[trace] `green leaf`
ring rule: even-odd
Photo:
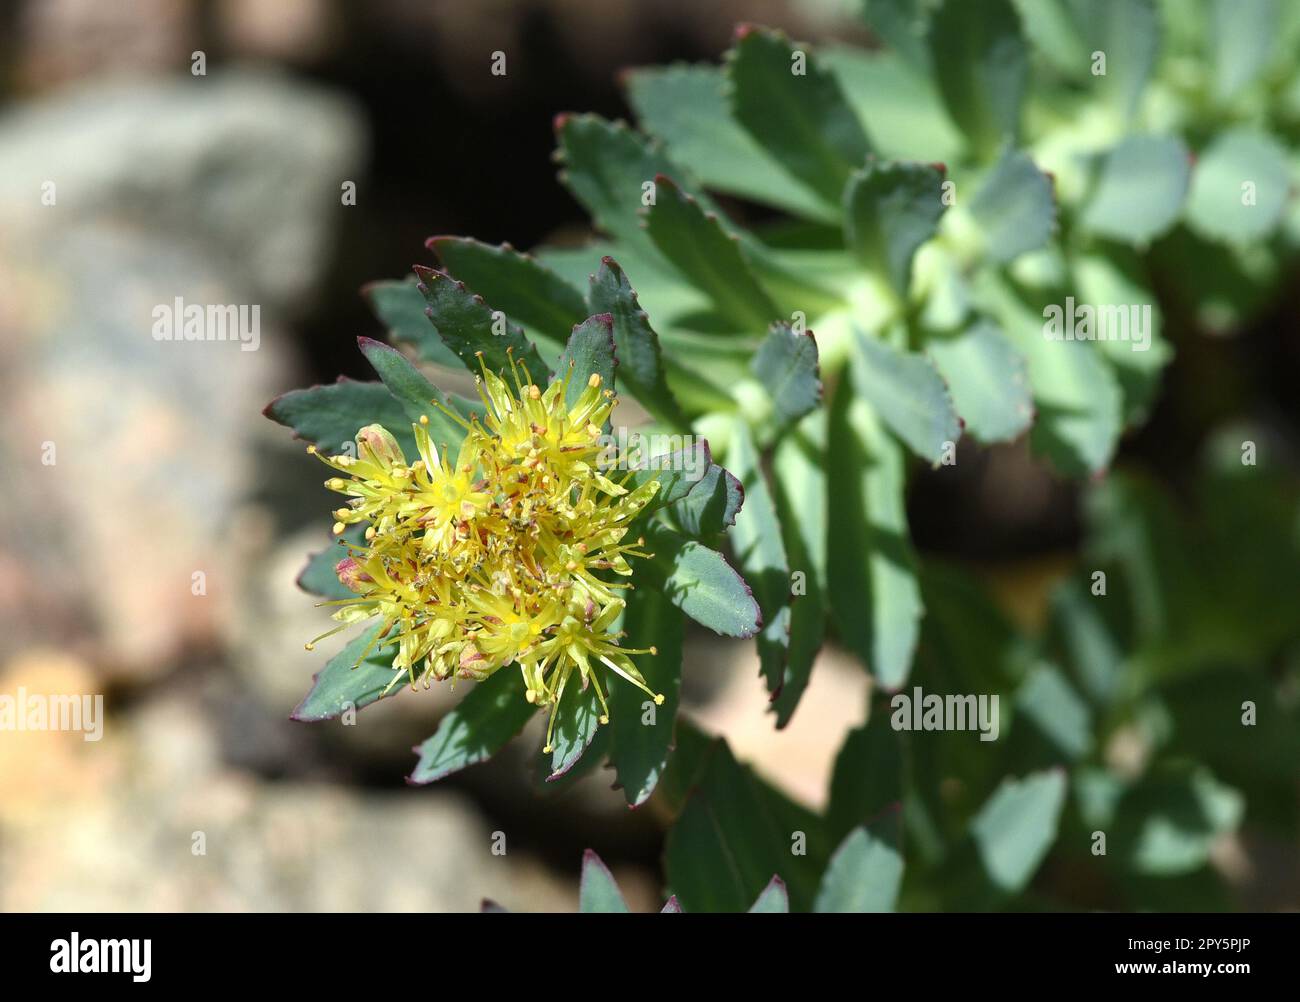
[[[961,436],[961,425],[944,382],[931,361],[923,355],[900,351],[880,339],[855,331],[856,358],[852,369],[855,388],[877,413],[882,421],[916,454],[934,465],[939,464]]]
[[[706,211],[694,197],[682,191],[673,180],[664,175],[656,175],[656,199],[646,212],[647,231],[662,255],[674,265],[688,282],[705,293],[721,313],[741,329],[762,330],[777,316],[777,309],[759,283],[742,255],[738,241],[724,231],[715,213]]]
[[[932,16],[929,34],[931,62],[937,83],[952,119],[964,131],[976,156],[990,161],[1007,141],[1017,140],[1021,104],[1028,71],[1028,55],[1022,39],[1018,15],[1009,0],[984,0],[979,4],[962,0],[943,0]]]
[[[865,50],[859,47],[828,47],[820,51],[819,60],[839,81],[847,99],[866,128],[872,144],[882,158],[928,162],[950,160],[961,156],[965,146],[964,137],[950,119],[928,72],[918,73],[902,61],[896,53]]]
[[[696,539],[713,540],[734,524],[744,501],[744,490],[737,478],[721,466],[712,463],[685,497],[670,506],[669,513],[676,524],[686,535]]]
[[[629,101],[645,131],[664,141],[681,161],[690,164],[700,182],[707,188],[780,208],[798,216],[838,224],[839,211],[768,155],[733,118],[725,91],[726,82],[722,68],[710,65],[673,65],[632,71],[625,77]]]
[[[822,389],[819,370],[817,345],[811,332],[797,333],[786,323],[776,323],[759,346],[752,363],[752,370],[771,398],[778,421],[782,427],[799,419],[817,406],[821,399]]]
[[[403,431],[412,423],[419,423],[422,417],[427,417],[427,428],[433,442],[442,447],[459,445],[465,435],[465,429],[432,403],[436,402],[465,415],[479,407],[467,401],[455,401],[436,388],[396,349],[372,339],[361,337],[358,341],[360,348],[387,388],[404,410],[408,422],[400,427]],[[400,429],[388,428],[396,435]]]
[[[1126,424],[1135,425],[1144,420],[1157,399],[1163,371],[1173,355],[1172,347],[1161,335],[1161,311],[1154,292],[1141,275],[1141,263],[1136,254],[1115,246],[1110,253],[1085,254],[1074,260],[1073,269],[1078,299],[1096,309],[1098,329],[1103,323],[1125,339],[1108,339],[1095,342],[1097,348],[1113,367],[1121,390],[1123,419]]]
[[[1269,237],[1280,223],[1291,193],[1292,179],[1287,150],[1273,135],[1243,126],[1221,134],[1198,157],[1193,172],[1185,216],[1189,226],[1205,238],[1242,246],[1252,245]]]
[[[1054,759],[1074,762],[1088,754],[1093,746],[1091,713],[1087,705],[1057,668],[1047,664],[1041,664],[1035,668],[1023,682],[1016,694],[1016,735],[1020,735],[1022,726],[1029,725],[1052,747]]]
[[[813,910],[820,913],[878,913],[894,911],[903,874],[903,860],[898,851],[863,828],[856,828],[841,844],[832,857],[814,903]]]
[[[1177,221],[1187,194],[1190,165],[1188,152],[1181,140],[1174,136],[1132,135],[1119,142],[1102,160],[1097,181],[1081,213],[1081,223],[1091,232],[1135,245],[1144,245],[1166,232]]]
[[[772,702],[778,728],[783,728],[791,718],[808,683],[813,664],[824,638],[827,612],[826,584],[827,576],[828,489],[826,463],[826,411],[820,407],[804,417],[778,441],[773,459],[774,497],[791,571],[803,573],[803,594],[794,594],[790,620],[790,643],[784,678],[779,692]]]
[[[634,655],[635,662],[650,689],[665,696],[663,704],[656,707],[643,691],[621,679],[612,682],[609,693],[611,742],[609,756],[629,806],[637,807],[649,798],[667,766],[672,746],[680,696],[684,615],[658,588],[640,587],[630,593],[622,624],[629,647],[656,647],[658,653]],[[645,723],[646,716],[652,712],[651,723]]]
[[[750,914],[785,914],[789,912],[789,899],[786,886],[779,876],[774,875],[769,883],[749,909]]]
[[[811,59],[805,49],[796,50],[782,34],[742,25],[733,49],[728,53],[726,69],[733,114],[754,140],[787,170],[820,196],[831,208],[839,205],[850,172],[862,164],[871,147],[835,78]]]
[[[642,224],[641,210],[657,176],[665,175],[687,179],[685,173],[646,138],[634,132],[621,122],[611,123],[594,114],[558,116],[556,123],[560,159],[564,166],[560,174],[561,180],[587,210],[599,228],[652,262],[658,262],[658,255]],[[626,252],[620,249],[619,255],[641,284],[648,280],[626,260]],[[717,211],[707,197],[699,197],[707,211]],[[640,288],[642,295],[648,297],[647,289]]]
[[[426,311],[427,305],[417,286],[418,280],[412,275],[403,280],[389,280],[372,282],[363,287],[362,292],[376,315],[386,327],[390,339],[419,346],[421,357],[427,361],[458,370],[461,363],[457,355],[437,337]]]
[[[317,721],[334,718],[351,709],[359,709],[384,697],[402,691],[403,683],[393,668],[394,649],[390,646],[382,649],[376,648],[357,667],[353,667],[383,628],[383,623],[372,626],[348,643],[314,678],[311,690],[291,715],[293,719],[301,721]]]
[[[518,323],[560,344],[565,343],[571,329],[588,314],[581,292],[530,255],[519,252],[507,243],[496,247],[469,238],[453,237],[433,237],[426,243],[438,256],[446,271]]]
[[[1017,5],[1025,25],[1025,33],[1040,54],[1057,70],[1076,82],[1085,85],[1116,109],[1121,126],[1131,116],[1145,87],[1155,63],[1160,41],[1159,17],[1152,0],[1018,0]],[[1094,52],[1106,55],[1105,72],[1094,75]]]
[[[984,444],[1015,440],[1028,428],[1033,419],[1033,405],[1026,360],[992,322],[980,319],[954,335],[930,333],[925,342],[925,351],[946,383],[956,411],[973,437]]]
[[[887,703],[874,703],[867,723],[849,732],[836,758],[832,775],[827,813],[827,834],[832,841],[839,842],[854,829],[875,820],[886,810],[903,802],[903,761],[899,734],[891,727]]]
[[[1272,51],[1278,37],[1279,13],[1277,0],[1211,0],[1210,9],[1211,18],[1209,37],[1215,96],[1221,101],[1230,100],[1257,78],[1268,68]]]
[[[760,465],[760,459],[747,424],[737,421],[728,453],[728,461],[744,488],[746,501],[729,535],[740,571],[752,589],[760,607],[764,627],[757,639],[761,670],[772,695],[779,693],[784,678],[790,635],[791,590],[789,569],[775,507]]]
[[[917,249],[934,236],[945,207],[942,198],[943,168],[939,165],[908,163],[881,163],[873,161],[852,174],[845,192],[845,237],[848,247],[862,263],[885,279],[900,299],[906,299],[910,286],[912,262]]]
[[[331,543],[335,544],[311,555],[296,581],[299,587],[310,594],[332,600],[352,597],[354,593],[340,582],[334,568],[349,552],[337,543],[341,541],[356,545],[363,545],[365,525],[358,523],[348,527],[340,537],[331,537]]]
[[[926,0],[859,0],[862,16],[873,32],[912,66],[928,75],[931,70],[930,55],[926,42],[927,17],[928,13]]]
[[[1244,815],[1245,802],[1239,792],[1217,781],[1205,766],[1178,766],[1161,768],[1125,791],[1118,806],[1110,847],[1132,870],[1153,875],[1169,876],[1194,870],[1207,863],[1212,845],[1223,835],[1236,829]]]
[[[629,908],[609,869],[595,852],[589,849],[584,852],[579,895],[579,913],[629,913]]]
[[[1087,342],[1049,340],[1045,335],[1045,320],[1051,308],[1060,308],[1060,303],[1046,303],[1046,295],[1032,296],[1039,310],[1030,305],[1029,293],[1017,289],[999,276],[985,273],[981,289],[1004,332],[1026,358],[1037,414],[1031,433],[1031,443],[1036,451],[1047,454],[1057,469],[1069,475],[1094,474],[1109,467],[1122,428],[1121,411],[1122,398],[1116,376],[1095,346]]]
[[[596,735],[601,711],[593,685],[582,688],[576,671],[569,679],[554,711],[555,717],[551,738],[551,771],[547,781],[559,779],[571,770],[587,750]]]
[[[537,708],[525,699],[522,675],[511,665],[496,671],[484,681],[475,683],[457,706],[443,718],[434,734],[416,749],[419,759],[407,782],[416,785],[431,783],[455,772],[488,759],[519,733]]]
[[[736,762],[725,742],[719,739],[705,745],[692,791],[666,840],[665,859],[668,882],[688,912],[745,912],[769,884],[774,873],[784,878],[792,907],[805,910],[811,903],[826,852],[818,819],[785,799]],[[800,832],[806,844],[807,856],[793,854]]]
[[[1056,226],[1056,207],[1052,181],[1024,153],[1008,150],[987,174],[971,202],[970,215],[979,228],[981,247],[994,262],[1005,263],[1047,244]]]
[[[415,455],[415,445],[408,416],[402,404],[379,382],[359,382],[342,377],[336,383],[288,392],[274,399],[264,410],[265,416],[293,430],[295,436],[316,445],[322,452],[336,454],[344,451],[361,428],[374,423],[381,424],[393,433],[407,455]]]
[[[1102,613],[1103,597],[1089,595],[1087,586],[1080,579],[1070,578],[1054,589],[1051,601],[1053,623],[1074,673],[1087,695],[1096,703],[1105,706],[1118,694],[1125,668],[1124,659],[1118,640]]]
[[[834,541],[828,552],[828,590],[840,637],[858,656],[884,687],[895,690],[906,681],[916,647],[923,608],[913,555],[907,536],[904,463],[901,448],[888,435],[862,393],[853,386],[841,385],[832,402],[828,452],[844,475],[830,497],[830,539]],[[862,360],[851,363],[855,384]]]
[[[511,358],[527,367],[535,380],[540,380],[548,368],[534,346],[527,340],[519,327],[508,322],[504,315],[488,306],[481,297],[470,293],[465,285],[440,272],[417,265],[415,271],[420,281],[417,287],[428,303],[428,313],[437,335],[457,354],[465,368],[475,374],[480,372],[478,354],[490,371],[498,372],[509,371]]]
[[[636,457],[638,462],[627,485],[630,491],[652,479],[659,481],[661,487],[642,512],[642,516],[676,504],[684,500],[715,468],[707,440],[696,438],[689,446],[667,453]],[[643,451],[654,447],[655,440],[652,434],[629,443],[629,453],[635,448]]]
[[[602,258],[600,268],[590,279],[588,306],[593,313],[611,315],[621,380],[635,397],[654,417],[673,428],[685,429],[689,423],[667,384],[659,340],[626,275],[614,259],[607,256]]]
[[[571,409],[588,387],[589,380],[593,374],[600,377],[602,387],[611,391],[615,389],[615,347],[612,318],[608,313],[590,317],[574,327],[557,365],[554,378],[561,379],[569,372],[569,382],[566,392],[566,404]]]
[[[745,638],[755,636],[761,625],[761,614],[748,585],[718,552],[659,525],[646,525],[647,546],[654,556],[648,563],[648,587],[661,587],[671,602],[697,622],[722,635]]]
[[[1017,893],[1025,887],[1047,853],[1056,836],[1058,821],[1065,800],[1066,778],[1062,769],[1028,775],[1022,779],[1006,778],[972,821],[971,830],[979,856],[991,881],[1004,892]]]

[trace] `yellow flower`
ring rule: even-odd
[[[325,484],[350,500],[335,512],[337,535],[353,524],[366,523],[365,545],[353,545],[335,571],[354,597],[337,602],[335,633],[353,623],[377,617],[384,625],[358,664],[377,648],[394,647],[394,683],[405,675],[412,685],[456,677],[480,680],[513,663],[520,668],[529,702],[552,708],[545,750],[550,751],[556,708],[575,670],[583,690],[592,685],[602,708],[600,723],[608,723],[608,707],[600,675],[605,668],[663,703],[663,696],[652,692],[628,655],[657,651],[620,647],[619,618],[632,571],[627,557],[643,557],[644,539],[624,542],[630,525],[660,488],[653,479],[630,491],[627,476],[613,480],[601,431],[617,400],[594,373],[570,408],[566,403],[572,371],[541,390],[524,367],[511,362],[514,387],[484,367],[478,386],[486,413],[469,421],[434,403],[466,431],[453,460],[429,438],[426,415],[412,427],[420,458],[409,464],[393,434],[376,424],[356,433],[357,456],[319,457],[340,474]]]

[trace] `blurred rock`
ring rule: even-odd
[[[13,477],[0,549],[0,618],[15,625],[0,637],[0,657],[54,635],[118,677],[156,675],[187,652],[215,645],[243,582],[229,543],[240,504],[256,490],[252,446],[265,400],[289,379],[280,318],[302,304],[328,259],[330,223],[341,210],[339,184],[360,170],[362,133],[350,105],[279,77],[233,73],[176,82],[111,85],[34,104],[0,118],[0,417],[8,432],[0,443],[0,460]],[[181,303],[258,308],[260,324],[243,340],[158,340],[155,327],[159,307],[173,308]]]
[[[55,759],[56,792],[14,787],[13,762],[0,757],[0,909],[23,911],[207,910],[212,911],[474,911],[486,895],[516,910],[572,910],[576,905],[577,883],[550,875],[529,850],[525,832],[504,831],[505,855],[493,854],[494,828],[461,796],[447,789],[366,793],[328,785],[267,782],[223,765],[210,718],[183,692],[151,701],[125,717],[110,719],[102,741],[75,749],[77,760]],[[44,743],[42,755],[20,751],[19,764],[38,762],[62,743],[80,740],[79,734],[30,734],[29,739]]]
[[[364,165],[365,137],[359,110],[343,97],[267,72],[211,70],[209,75],[147,82],[102,84],[26,105],[0,119],[0,220],[5,226],[49,232],[109,220],[156,244],[164,240],[202,259],[206,273],[217,272],[251,301],[279,309],[292,308],[311,290],[330,251],[330,232],[341,211],[341,183],[357,180]],[[44,185],[53,181],[56,204],[43,203]]]

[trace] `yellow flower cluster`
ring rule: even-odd
[[[486,411],[469,421],[435,401],[434,405],[466,429],[456,457],[438,451],[427,431],[427,414],[412,428],[420,457],[410,464],[392,434],[377,424],[359,430],[356,456],[319,457],[340,474],[325,484],[351,500],[336,512],[335,534],[356,523],[367,523],[364,546],[353,546],[336,568],[339,579],[356,596],[339,601],[334,632],[376,616],[384,625],[357,664],[378,647],[396,647],[394,684],[404,676],[413,684],[457,677],[481,680],[513,662],[521,668],[528,702],[552,707],[545,751],[550,751],[556,709],[575,669],[584,690],[593,685],[607,724],[608,708],[597,670],[601,665],[661,702],[663,697],[652,692],[628,655],[655,652],[655,648],[621,649],[615,624],[626,603],[619,593],[631,583],[604,580],[607,575],[630,578],[629,556],[643,557],[644,539],[624,543],[629,525],[659,490],[653,479],[632,490],[608,476],[601,430],[617,400],[594,373],[570,408],[566,402],[572,369],[542,391],[522,365],[511,364],[514,388],[484,367],[478,386]]]

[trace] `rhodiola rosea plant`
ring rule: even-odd
[[[1271,56],[1266,31],[1219,42],[1227,8],[1110,0],[883,2],[866,7],[890,51],[812,50],[770,29],[742,26],[722,64],[634,70],[625,79],[639,128],[579,113],[555,118],[561,179],[603,236],[587,246],[518,251],[457,236],[429,239],[439,267],[366,289],[380,320],[423,364],[469,368],[484,391],[476,402],[442,394],[406,356],[372,339],[360,344],[380,379],[287,393],[267,408],[335,467],[328,485],[351,499],[335,515],[342,548],[314,557],[300,582],[364,631],[324,667],[296,716],[317,721],[413,686],[466,679],[467,694],[422,748],[411,780],[428,783],[493,754],[544,705],[553,776],[608,759],[631,806],[657,795],[674,819],[666,850],[667,884],[687,910],[747,910],[778,875],[793,908],[992,907],[1025,902],[1030,880],[1049,852],[1077,862],[1095,831],[1120,831],[1115,880],[1204,884],[1209,843],[1242,820],[1241,786],[1253,771],[1215,752],[1200,757],[1151,722],[1181,705],[1177,684],[1207,666],[1177,632],[1204,622],[1164,546],[1127,551],[1114,526],[1125,511],[1131,541],[1185,526],[1143,482],[1112,476],[1091,494],[1090,561],[1111,579],[1112,599],[1098,612],[1095,578],[1081,571],[1060,586],[1046,631],[1021,633],[958,571],[919,563],[909,541],[905,489],[915,466],[953,464],[960,438],[990,445],[1023,437],[1063,475],[1105,474],[1124,430],[1146,416],[1172,353],[1151,276],[1186,284],[1197,322],[1231,326],[1269,297],[1298,232],[1288,208],[1295,68]],[[827,636],[854,652],[877,685],[867,725],[846,735],[823,816],[797,805],[676,714],[686,616],[724,635],[753,638],[777,727],[791,720]],[[1001,694],[1000,737],[900,733],[887,696],[912,681],[932,692]],[[1228,700],[1261,684],[1248,672],[1296,638],[1282,626],[1245,658],[1216,663]],[[613,391],[639,405],[642,440],[670,443],[662,457],[620,455]],[[1150,745],[1144,772],[1117,777],[1105,759],[1109,742],[1136,729]],[[1215,627],[1249,633],[1247,609],[1216,607]],[[1099,308],[1127,311],[1123,337],[1098,335]],[[1077,300],[1094,318],[1054,329],[1044,323]],[[1262,23],[1294,41],[1300,20],[1285,13]],[[1202,281],[1187,261],[1219,260],[1220,276]],[[1224,540],[1212,525],[1183,538]]]

